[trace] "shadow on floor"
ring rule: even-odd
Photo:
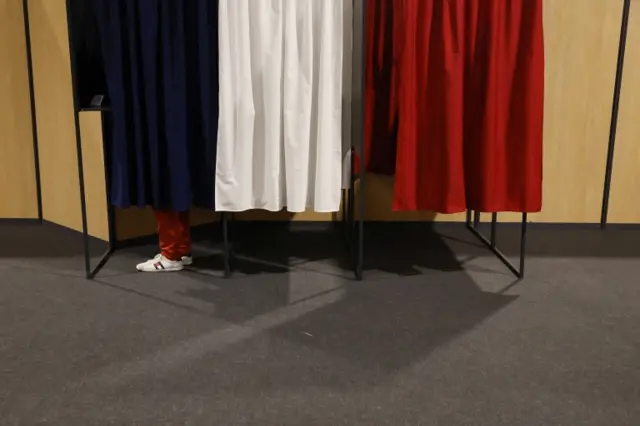
[[[244,226],[236,235],[234,246],[237,257],[236,270],[242,274],[286,272],[292,267],[302,267],[306,264],[321,261],[329,261],[345,272],[344,277],[352,277],[354,260],[357,247],[349,246],[343,227],[313,224],[304,226],[298,223]],[[365,238],[365,270],[375,270],[401,276],[409,276],[422,275],[424,269],[446,271],[462,270],[460,263],[447,252],[445,240],[429,226],[417,228],[406,226],[376,228],[375,232],[367,232]],[[476,249],[481,248],[480,244],[475,244]]]
[[[242,259],[236,266],[241,273],[260,273],[266,263],[273,261],[276,268],[279,262],[288,267],[287,259],[311,259],[328,255],[335,257],[334,251],[345,250],[344,237],[335,226],[316,224],[301,224],[313,229],[300,236],[300,223],[283,224],[258,222],[253,224],[243,223],[240,232],[234,236],[239,255],[251,258],[254,252],[261,252],[263,266],[253,265]],[[486,252],[465,228],[464,224],[440,223],[366,223],[365,228],[365,259],[368,269],[376,268],[393,272],[398,266],[395,259],[389,263],[385,253],[370,249],[372,245],[385,245],[389,251],[402,251],[407,260],[402,263],[420,265],[450,270],[438,257],[437,244],[433,246],[431,238],[435,233],[449,241],[458,240],[466,245],[461,254],[481,254]],[[527,255],[533,257],[569,257],[630,258],[640,257],[640,228],[620,228],[613,226],[605,231],[595,227],[531,224],[527,236]],[[54,258],[83,256],[83,243],[81,234],[52,224],[22,223],[10,221],[0,223],[0,258]],[[518,224],[498,224],[498,245],[507,256],[517,256],[519,252],[520,228]],[[221,234],[216,228],[215,232],[194,232],[194,239],[221,249]],[[155,237],[150,237],[137,246],[140,256],[154,254],[157,249],[150,249],[143,245],[155,243]],[[297,251],[290,250],[284,259],[282,250],[275,254],[265,253],[265,246],[273,246],[274,243],[285,248],[295,246]],[[91,256],[99,256],[104,250],[104,242],[90,239]],[[422,253],[411,252],[406,243],[420,241]],[[421,273],[408,266],[401,275],[410,275]],[[490,230],[486,223],[481,225],[481,231],[488,237]],[[309,238],[306,244],[297,244],[296,239]],[[263,272],[275,272],[272,268],[266,268]],[[346,262],[346,269],[351,270],[351,263]]]
[[[320,352],[351,365],[349,376],[338,379],[328,370],[332,367],[319,365],[300,380],[308,381],[310,374],[319,385],[344,385],[348,382],[367,382],[382,380],[422,359],[435,349],[476,326],[514,301],[518,297],[484,292],[476,285],[443,239],[434,233],[422,235],[394,235],[405,243],[394,250],[382,243],[387,236],[381,235],[380,244],[369,244],[367,254],[379,274],[369,273],[364,282],[353,282],[345,265],[346,252],[338,237],[327,232],[279,232],[278,238],[263,229],[262,233],[254,232],[252,245],[239,239],[239,253],[255,260],[240,264],[237,279],[218,281],[213,285],[183,290],[181,295],[209,304],[219,319],[264,330],[276,338]],[[291,365],[281,365],[283,369],[296,368]],[[274,316],[282,319],[274,324]]]
[[[529,224],[527,232],[527,256],[534,257],[557,258],[635,258],[640,257],[640,227],[618,227],[614,225],[604,230],[595,225],[549,224]],[[503,253],[508,256],[518,256],[520,249],[521,226],[513,223],[497,225],[497,237],[498,245]],[[440,233],[460,236],[470,234],[465,228],[464,224],[434,224],[434,229]],[[490,227],[489,223],[482,223],[479,229],[488,239],[490,233]]]
[[[0,258],[60,258],[82,256],[84,248],[82,234],[60,226],[46,223],[42,224],[27,222],[29,223],[0,222]],[[106,243],[90,238],[90,250],[97,255],[104,251]]]
[[[243,290],[221,289],[218,294],[189,291],[188,295],[208,301],[216,311],[215,317],[230,320],[239,327],[238,332],[251,334],[246,340],[241,339],[221,352],[204,349],[199,363],[218,366],[232,353],[235,360],[233,391],[242,394],[260,394],[285,389],[289,392],[302,391],[308,387],[337,389],[371,388],[393,380],[400,373],[424,361],[432,352],[474,329],[515,301],[519,297],[491,294],[480,291],[466,274],[458,273],[454,276],[447,274],[437,281],[419,282],[413,278],[404,278],[412,282],[366,283],[362,285],[352,283],[314,296],[299,303],[285,304],[284,289],[287,285],[285,276],[272,277],[273,295],[280,293],[281,299],[264,299],[255,295],[248,300],[239,296]],[[265,345],[265,335],[269,338],[268,349],[255,349]],[[264,312],[251,318],[250,310]],[[289,283],[289,292],[295,292],[294,284]],[[250,291],[259,291],[256,284]]]

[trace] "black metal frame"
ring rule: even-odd
[[[364,195],[365,173],[363,137],[360,137],[360,143],[358,148],[353,144],[350,151],[351,159],[351,172],[349,188],[343,190],[343,203],[342,222],[347,248],[351,256],[356,280],[360,281],[363,279],[364,259]],[[355,167],[355,157],[358,152],[358,165],[359,173],[354,173]],[[352,130],[352,135],[357,135],[357,131]],[[356,210],[358,210],[358,218],[356,219]],[[358,188],[355,187],[358,182]]]
[[[226,212],[221,212],[221,217],[220,219],[222,228],[223,242],[224,270],[224,278],[231,278],[233,274],[233,268],[232,264],[233,260],[233,249],[232,244],[230,240],[229,229],[229,219],[230,213]]]
[[[93,279],[107,263],[113,253],[117,250],[116,221],[115,210],[111,203],[110,196],[110,185],[111,179],[108,165],[109,163],[109,150],[107,149],[105,137],[106,133],[105,118],[110,112],[109,108],[104,105],[104,96],[95,96],[92,101],[91,108],[75,109],[74,114],[76,130],[76,140],[78,167],[78,174],[80,191],[81,205],[83,243],[83,247],[85,267],[85,274],[87,279]],[[79,123],[79,116],[80,112],[89,112],[94,111],[100,112],[101,118],[102,136],[105,176],[105,180],[107,199],[108,248],[103,254],[97,264],[92,268],[91,264],[90,241],[91,237],[88,231],[88,224],[84,172],[82,140]]]
[[[356,4],[358,0],[354,0],[352,4],[353,16],[352,28],[354,29],[353,36],[354,46],[357,41],[361,41],[361,76],[359,89],[362,99],[358,108],[352,95],[351,124],[351,136],[352,144],[350,150],[350,182],[348,188],[343,190],[342,205],[342,226],[347,248],[351,257],[355,278],[358,282],[363,279],[364,261],[364,254],[365,178],[364,129],[365,64],[366,50],[365,46],[366,34],[366,14],[367,0],[362,0],[362,9],[360,17],[356,12]],[[357,19],[359,19],[362,39],[356,40]],[[355,78],[356,68],[354,60],[352,64],[352,87],[355,87]],[[358,159],[358,173],[354,172],[356,164],[356,155]],[[356,209],[359,213],[356,220]],[[352,55],[356,52],[354,48]]]
[[[351,243],[350,247],[353,258],[355,276],[356,280],[362,281],[364,272],[364,228],[365,206],[365,178],[366,174],[365,165],[365,140],[364,142],[365,120],[366,72],[366,24],[367,0],[362,0],[362,8],[361,15],[357,17],[354,1],[353,14],[354,21],[353,28],[357,28],[356,19],[360,19],[361,37],[361,70],[360,91],[362,98],[360,105],[359,114],[355,114],[352,109],[352,142],[357,139],[357,144],[352,144],[351,169],[351,184],[349,189],[351,198],[348,224],[351,231]],[[354,196],[356,179],[359,180],[359,187],[357,193],[357,202],[359,216],[355,224],[355,207]],[[354,173],[355,157],[355,153],[359,154],[359,177]],[[354,254],[353,246],[357,246]],[[354,124],[359,123],[358,129]],[[353,115],[356,115],[357,119],[353,119]],[[356,69],[353,65],[351,69]]]
[[[91,103],[91,107],[82,109],[81,112],[86,112],[95,111],[100,112],[101,118],[102,138],[104,162],[106,199],[107,211],[108,237],[108,248],[103,254],[95,267],[91,270],[89,243],[90,237],[88,233],[88,229],[83,229],[83,238],[85,261],[85,270],[87,279],[93,279],[107,263],[113,253],[117,250],[116,219],[115,209],[112,204],[109,196],[111,179],[110,172],[109,166],[108,168],[110,151],[107,146],[105,137],[108,133],[106,125],[106,118],[111,112],[110,108],[104,105],[104,96],[94,96]],[[86,204],[86,198],[84,192],[81,195],[81,204],[83,219],[83,225],[87,221]],[[79,144],[80,154],[79,160],[82,162],[81,150],[82,141],[80,136]],[[81,167],[83,172],[83,165],[79,164],[78,168],[80,177],[80,173]],[[80,186],[82,191],[84,191],[84,181]]]
[[[466,226],[488,249],[492,251],[495,255],[519,280],[525,277],[526,251],[526,237],[528,221],[528,217],[527,213],[522,213],[520,241],[519,263],[516,267],[497,246],[497,235],[498,213],[492,213],[491,228],[490,239],[486,238],[479,230],[480,220],[480,213],[471,210],[467,210],[466,217]]]
[[[359,215],[357,227],[357,246],[355,272],[357,280],[362,281],[364,272],[364,242],[365,192],[365,177],[366,173],[365,166],[365,138],[364,134],[365,130],[366,70],[366,24],[367,0],[362,0],[362,13],[360,17],[361,23],[362,48],[361,57],[362,74],[361,75],[360,90],[362,98],[360,114],[361,114],[359,122],[361,126],[359,134],[359,197],[358,201],[359,211]],[[356,18],[354,12],[354,20]]]
[[[361,197],[362,193],[356,192],[355,184],[358,179],[357,175],[353,173],[355,162],[354,157],[355,149],[352,145],[349,150],[351,174],[349,184],[347,188],[342,189],[342,197],[340,219],[337,228],[342,234],[346,248],[350,256],[352,256],[351,260],[356,280],[362,280],[361,271],[358,270],[358,259],[354,257],[354,247],[357,251],[357,242],[358,230],[355,219],[355,203],[356,197]],[[358,252],[356,251],[356,257]]]
[[[359,154],[359,173],[353,173],[355,162],[355,155],[356,149],[353,145],[350,150],[351,158],[351,179],[349,188],[342,190],[342,217],[340,222],[346,247],[351,257],[355,278],[358,282],[363,279],[364,247],[364,183],[365,179],[364,166],[364,156]],[[230,230],[230,224],[233,220],[232,213],[228,212],[221,212],[221,221],[224,251],[224,278],[232,278],[235,253]],[[359,213],[357,220],[355,217],[357,199]],[[356,191],[356,182],[360,183]]]
[[[82,108],[77,89],[77,60],[73,46],[75,46],[75,36],[72,25],[72,9],[71,0],[66,0],[66,6],[69,50],[70,54],[70,65],[73,93],[74,119],[78,174],[81,208],[83,245],[85,275],[87,279],[93,279],[107,263],[111,255],[115,252],[117,241],[116,234],[115,211],[110,201],[110,177],[108,163],[109,151],[106,146],[105,135],[105,116],[111,112],[105,102],[105,95],[94,95],[89,108]],[[107,218],[108,224],[108,247],[96,265],[93,269],[91,263],[90,242],[91,237],[88,230],[88,222],[84,173],[83,148],[79,116],[80,112],[99,111],[101,118],[103,151],[108,214]]]
[[[615,155],[615,148],[617,133],[620,100],[623,77],[625,55],[627,40],[628,27],[631,4],[631,0],[624,0],[622,14],[620,36],[618,49],[617,64],[613,98],[611,119],[606,164],[600,227],[604,229],[607,226],[608,218],[611,184],[613,172],[613,166]]]

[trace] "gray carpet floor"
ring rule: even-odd
[[[640,231],[531,228],[526,278],[519,282],[459,224],[430,229],[407,226],[367,228],[366,281],[354,282],[339,234],[308,229],[255,229],[238,236],[237,273],[229,280],[221,278],[220,251],[203,240],[197,244],[195,268],[176,274],[139,274],[134,271],[135,263],[154,253],[153,245],[118,251],[94,281],[84,280],[81,242],[78,235],[49,225],[0,224],[0,425],[115,426],[201,425],[321,426],[348,425],[541,426],[640,425]],[[499,243],[511,255],[517,253],[517,228],[501,228]],[[97,259],[104,247],[94,242],[91,247]]]

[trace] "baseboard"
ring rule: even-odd
[[[296,232],[323,232],[332,230],[341,225],[342,221],[237,221],[229,220],[229,227],[232,232],[250,232],[260,230],[272,230],[279,229]],[[365,228],[370,230],[381,229],[413,229],[423,231],[440,229],[444,230],[464,226],[465,222],[453,221],[365,221]],[[529,230],[604,230],[622,231],[627,230],[640,230],[640,224],[611,223],[602,228],[600,223],[574,223],[558,222],[552,223],[528,222],[527,226]],[[82,233],[74,229],[46,220],[23,218],[0,218],[0,225],[41,225],[57,227],[67,232]],[[203,240],[220,238],[221,225],[219,221],[193,227],[192,232],[195,240]],[[157,243],[158,234],[151,235],[122,240],[116,243],[116,248],[126,248],[153,244]],[[520,228],[521,222],[498,222],[499,229],[512,228]],[[107,243],[104,240],[90,236],[92,241]],[[484,220],[480,226],[490,225],[490,221]]]
[[[526,227],[533,229],[582,230],[586,230],[603,229],[602,227],[600,223],[581,223],[559,222],[528,222]],[[626,223],[610,223],[603,228],[605,229],[610,229],[623,230],[627,229],[632,230],[636,229],[640,231],[640,224]],[[498,222],[499,227],[521,227],[521,222]],[[481,225],[490,224],[490,221],[485,220],[481,221]],[[452,223],[450,222],[442,222],[445,223]]]
[[[279,229],[289,232],[325,232],[341,226],[341,221],[332,222],[328,221],[230,221],[230,231],[243,233],[254,232],[261,230],[275,230]],[[364,223],[365,231],[385,231],[398,230],[422,232],[433,232],[450,230],[465,227],[465,222],[455,221],[368,221]],[[616,223],[608,224],[603,229],[599,223],[563,223],[527,222],[527,229],[532,233],[536,230],[559,231],[629,231],[640,230],[640,224],[628,224]],[[522,222],[498,222],[498,228],[502,230],[515,229],[521,229]],[[490,227],[490,221],[485,220],[480,222],[480,228]]]
[[[36,218],[0,218],[0,224],[14,224],[18,225],[25,224],[30,225],[43,223],[44,222],[40,219]]]
[[[250,226],[283,227],[291,229],[308,228],[325,228],[340,224],[342,221],[239,221],[235,221],[231,220],[232,226]],[[392,227],[405,226],[418,227],[461,226],[466,223],[463,221],[365,221],[365,226],[386,227]],[[538,228],[590,229],[600,228],[600,223],[578,223],[556,222],[528,222],[526,226]],[[632,224],[612,223],[605,226],[608,228],[640,228],[640,224]],[[522,222],[502,222],[498,221],[499,226],[509,227],[507,226],[520,227]],[[480,224],[490,224],[489,220],[482,220]]]

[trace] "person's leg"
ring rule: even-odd
[[[159,244],[162,256],[172,261],[181,261],[182,257],[190,254],[191,250],[191,242],[189,212],[182,212],[160,211],[154,211],[157,223],[157,227],[159,238]]]
[[[191,254],[191,238],[190,229],[189,212],[179,212],[154,210],[159,238],[160,254],[152,259],[137,266],[137,269],[144,272],[162,272],[179,271],[183,269],[185,265],[189,265],[192,263]]]
[[[191,264],[191,260],[192,254],[191,255],[192,245],[191,233],[190,214],[189,210],[178,214],[178,218],[181,227],[183,231],[182,232],[181,246],[180,251],[181,255],[181,259],[185,265]]]

